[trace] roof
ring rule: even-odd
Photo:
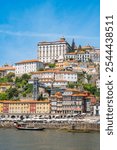
[[[89,45],[85,46],[82,46],[82,49],[92,49],[93,47]]]
[[[70,71],[66,71],[54,70],[45,70],[47,71],[42,71],[32,72],[32,74],[39,74],[46,73],[50,73],[63,74],[78,74],[76,72]]]
[[[76,55],[78,53],[74,52],[69,52],[71,53],[67,53],[64,55]]]
[[[79,94],[73,94],[71,95],[75,97],[76,95],[76,97],[79,96],[83,96],[84,97],[88,95],[81,93],[77,93]]]
[[[45,41],[39,42],[39,45],[53,45],[59,43],[67,43],[65,39],[66,38],[61,37],[63,38],[58,39],[60,40],[49,42]]]
[[[25,100],[13,101],[7,100],[4,100],[0,101],[0,102],[5,103],[12,103],[10,104],[15,103],[49,103],[49,100],[39,100],[41,101],[33,100]]]
[[[0,71],[13,70],[15,70],[15,67],[11,66],[6,66],[4,67],[0,67]]]
[[[36,62],[42,62],[36,59],[31,59],[33,60],[24,60],[20,62],[14,63],[16,64],[20,64],[29,63],[33,62],[31,63]]]
[[[13,84],[10,83],[0,83],[0,86],[9,86]]]
[[[58,92],[56,92],[55,95],[60,96],[62,96],[62,93]]]
[[[56,80],[58,81],[54,80],[55,81],[51,80],[45,80],[47,79],[43,80],[42,79],[41,83],[51,83],[64,82],[69,82],[65,80]]]
[[[65,92],[69,91],[72,92],[78,92],[78,90],[76,89],[67,88]]]
[[[69,82],[66,80],[56,80],[53,82]]]

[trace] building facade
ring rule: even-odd
[[[99,49],[95,49],[89,50],[85,49],[87,50],[82,50],[74,52],[68,53],[65,54],[65,60],[71,60],[69,59],[77,60],[79,62],[87,62],[91,61],[95,63],[99,63],[100,61],[100,50]]]
[[[89,96],[89,94],[84,92],[85,93],[81,92],[83,93],[78,93],[78,90],[77,93],[75,93],[71,91],[65,91],[65,92],[61,94],[62,93],[58,92],[54,95],[51,95],[51,113],[54,114],[54,113],[57,114],[67,114],[82,113],[90,113],[91,111],[91,99],[87,96]]]
[[[6,114],[10,114],[8,113],[13,114],[41,114],[50,113],[50,102],[47,100],[43,101],[27,100],[23,100],[21,101],[0,101],[0,113]]]
[[[11,73],[9,72],[15,73],[15,70],[16,68],[12,66],[6,65],[2,67],[0,67],[0,77],[4,77],[5,76],[9,73]]]
[[[19,62],[18,62],[15,64],[16,66],[15,74],[18,76],[22,76],[20,75],[27,73],[35,72],[42,68],[44,68],[44,67],[43,63],[39,61],[34,59],[35,60],[26,60]]]
[[[57,60],[62,60],[64,59],[64,55],[71,50],[71,47],[65,39],[66,38],[60,38],[60,40],[52,42],[39,42],[38,44],[38,48],[37,59],[45,63],[55,62],[53,61]]]
[[[47,71],[43,71],[33,72],[31,78],[31,80],[34,80],[34,78],[38,78],[39,82],[45,85],[46,86],[60,87],[62,86],[66,87],[68,82],[77,82],[78,77],[77,73],[70,71],[59,71],[53,70],[49,70]]]

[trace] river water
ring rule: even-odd
[[[15,129],[2,129],[1,127],[0,132],[0,150],[99,150],[100,148],[100,134],[98,133],[75,133],[58,130],[53,130],[35,131],[23,131]]]

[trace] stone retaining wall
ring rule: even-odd
[[[61,129],[74,130],[78,130],[87,131],[85,130],[94,131],[100,131],[100,126],[99,124],[87,123],[82,123],[78,122],[80,123],[74,123],[76,124],[70,123],[48,123],[44,124],[40,123],[31,123],[31,125],[34,125],[38,127],[43,127],[47,129]],[[15,123],[14,122],[10,122],[6,121],[4,122],[0,122],[0,127],[3,128],[13,128],[15,127]]]

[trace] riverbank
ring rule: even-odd
[[[80,123],[82,122],[74,123],[45,123],[47,124],[39,123],[33,123],[35,122],[29,124],[36,126],[34,127],[44,127],[46,129],[53,129],[64,130],[70,132],[83,132],[87,133],[92,132],[100,132],[100,126],[99,124],[89,123]],[[4,122],[0,122],[0,128],[15,128],[16,124],[17,123],[5,121]]]

